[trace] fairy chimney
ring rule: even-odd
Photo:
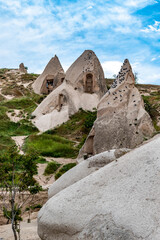
[[[97,57],[94,52],[90,50],[86,50],[71,66],[66,73],[66,76],[62,84],[52,91],[41,103],[32,114],[36,117],[32,122],[38,127],[40,131],[45,131],[49,129],[53,128],[62,123],[67,121],[71,115],[75,114],[81,108],[85,110],[93,111],[97,106],[101,98],[107,90],[102,67]]]
[[[104,77],[104,73],[101,65],[96,55],[93,51],[89,50],[85,50],[82,54],[70,67],[67,71],[66,74],[66,81],[68,81],[74,88],[79,90],[79,91],[92,94],[92,93],[96,93],[100,98],[105,94],[107,90],[106,87],[106,83]]]
[[[144,108],[144,103],[142,98],[138,90],[135,86],[135,81],[129,61],[126,59],[116,79],[110,89],[103,97],[98,105],[97,118],[91,131],[84,145],[80,151],[79,157],[81,157],[85,154],[89,154],[93,155],[104,151],[112,149],[127,148],[134,148],[143,142],[145,138],[151,137],[154,131],[151,119],[149,115]]]
[[[48,94],[51,92],[62,83],[65,77],[64,71],[59,60],[57,56],[55,55],[49,62],[45,68],[43,72],[36,80],[33,84],[32,86],[35,93],[40,94]]]

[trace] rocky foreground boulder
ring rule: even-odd
[[[62,190],[87,176],[103,167],[109,163],[116,160],[116,159],[130,151],[130,149],[112,149],[114,150],[106,151],[104,152],[91,157],[83,161],[83,159],[79,159],[79,164],[73,168],[69,171],[68,171],[64,174],[56,181],[50,186],[48,193],[48,197],[50,198]]]
[[[160,181],[160,135],[157,136],[145,144],[133,150],[102,168],[86,177],[55,195],[54,197],[50,198],[40,211],[38,219],[38,234],[42,240],[93,240],[91,239],[100,240],[139,240],[160,240]]]
[[[79,157],[83,156],[83,154],[91,154],[93,155],[105,151],[112,149],[127,148],[134,148],[143,142],[146,138],[150,138],[154,132],[154,128],[149,114],[145,111],[144,107],[144,103],[142,98],[138,90],[135,86],[135,81],[129,61],[126,59],[116,79],[108,92],[103,96],[98,105],[97,118],[91,131],[80,153]]]

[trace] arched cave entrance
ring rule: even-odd
[[[46,87],[48,91],[48,95],[51,91],[52,93],[53,87],[53,81],[55,80],[51,79],[48,79],[46,82]]]
[[[88,93],[93,93],[93,75],[90,73],[86,75],[85,88],[85,92]]]

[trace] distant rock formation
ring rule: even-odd
[[[160,187],[160,180],[159,176],[160,168],[160,134],[148,142],[124,155],[117,160],[112,162],[86,177],[68,187],[52,197],[48,201],[41,209],[38,215],[38,234],[42,240],[90,240],[94,239],[99,240],[139,240],[156,240],[160,239]]]
[[[75,114],[81,107],[84,110],[88,110],[93,111],[94,108],[96,108],[100,98],[104,95],[107,90],[103,70],[99,61],[97,57],[94,52],[90,50],[86,50],[71,66],[66,73],[66,76],[62,84],[52,91],[42,102],[32,114],[37,117],[33,121],[33,122],[39,130],[44,131],[55,127],[60,124],[67,121],[71,115]]]
[[[25,73],[23,74],[27,73],[27,69],[25,67],[23,63],[22,62],[19,66],[19,69],[20,73]]]
[[[65,77],[65,74],[60,62],[57,56],[55,55],[49,62],[45,68],[43,72],[36,80],[33,84],[32,86],[34,91],[38,94],[48,94],[51,92],[62,83]]]
[[[143,142],[145,138],[151,137],[154,131],[151,119],[149,115],[145,110],[143,101],[141,96],[138,90],[135,86],[135,82],[131,67],[128,60],[126,59],[116,79],[110,89],[103,97],[98,105],[97,119],[85,143],[80,152],[79,157],[82,157],[83,154],[87,154],[92,155],[108,150],[112,149],[127,148],[134,148],[138,145]]]

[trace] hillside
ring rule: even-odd
[[[80,110],[80,111],[71,117],[69,121],[54,129],[41,133],[38,130],[32,123],[32,113],[40,102],[47,96],[43,95],[38,95],[34,93],[31,86],[38,76],[37,74],[20,74],[18,70],[14,69],[0,69],[0,147],[1,155],[5,155],[12,147],[17,146],[17,151],[20,151],[21,154],[26,153],[33,153],[37,155],[38,173],[35,178],[45,189],[54,181],[66,171],[75,165],[75,160],[81,147],[83,144],[96,118],[96,111],[92,112]],[[136,85],[144,100],[145,108],[151,116],[154,126],[157,132],[160,132],[160,86],[138,84]],[[109,89],[114,79],[106,79],[107,88]],[[48,164],[52,171],[44,175],[45,169]],[[46,202],[47,192],[44,192],[43,200]],[[5,222],[2,220],[1,224]]]

